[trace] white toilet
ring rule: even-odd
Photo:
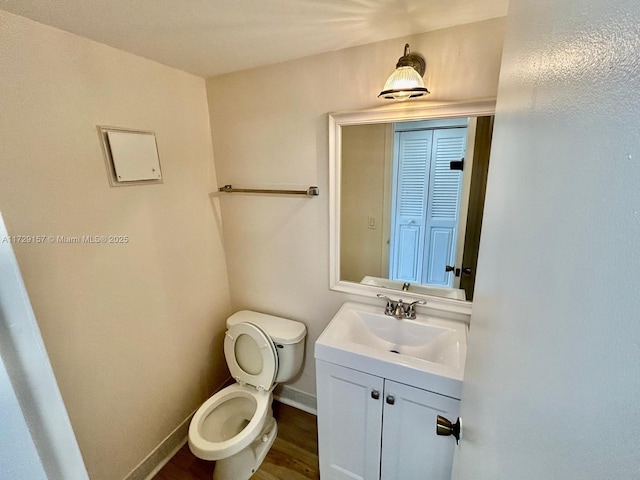
[[[277,425],[272,412],[272,392],[277,383],[288,381],[296,375],[302,365],[306,327],[300,322],[250,311],[240,311],[228,318],[224,344],[224,352],[230,372],[237,383],[225,388],[212,396],[197,410],[189,425],[188,440],[190,449],[198,458],[216,461],[213,480],[247,480],[261,465],[277,434]]]

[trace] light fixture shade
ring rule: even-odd
[[[422,96],[430,93],[425,86],[422,76],[424,75],[426,64],[424,59],[421,55],[410,52],[409,44],[405,44],[404,54],[398,61],[396,65],[396,69],[386,81],[382,91],[378,96],[387,99],[393,99],[402,101],[410,98]]]
[[[383,90],[378,96],[388,99],[405,100],[410,98],[422,96],[430,93],[426,87],[422,78],[414,68],[409,66],[397,68],[389,77],[384,85]]]

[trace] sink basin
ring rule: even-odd
[[[315,353],[316,358],[394,380],[455,398],[460,398],[466,353],[467,327],[465,323],[419,314],[415,320],[399,319],[383,314],[383,305],[379,306],[347,302],[341,308],[316,342]]]
[[[334,334],[352,342],[379,350],[408,356],[433,362],[459,367],[461,359],[459,355],[459,344],[456,337],[457,331],[447,326],[432,322],[428,323],[422,320],[395,319],[383,314],[348,308],[342,312],[341,321],[336,322]]]

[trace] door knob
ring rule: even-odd
[[[451,272],[455,270],[455,266],[450,265],[446,265],[445,268],[445,272]]]
[[[461,422],[459,416],[454,424],[453,424],[446,418],[439,415],[437,416],[436,431],[437,435],[442,436],[453,436],[456,440],[456,444],[458,444],[461,436]]]

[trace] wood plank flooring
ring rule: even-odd
[[[319,474],[317,444],[317,428],[315,416],[289,406],[274,401],[273,408],[275,417],[278,423],[278,436],[258,471],[252,476],[250,480],[319,480]],[[156,475],[152,480],[211,480],[215,462],[200,460],[191,453],[186,444],[174,456]]]

